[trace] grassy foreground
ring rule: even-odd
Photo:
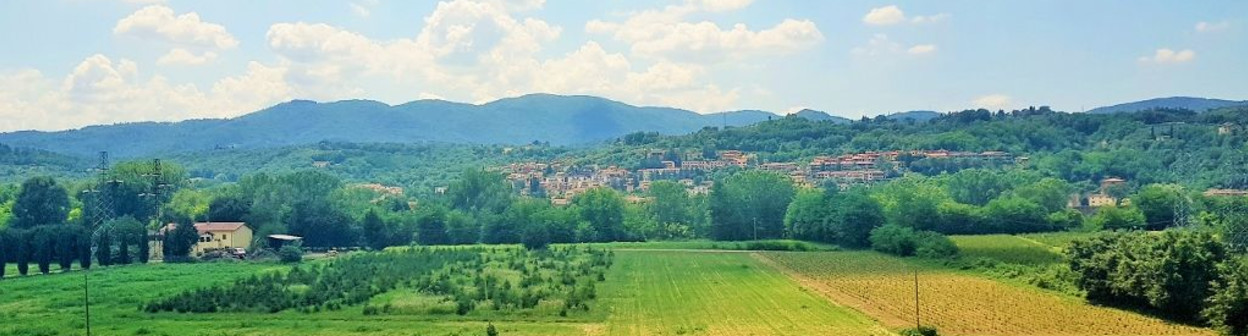
[[[189,290],[231,283],[235,279],[257,273],[286,271],[290,267],[276,264],[236,263],[167,264],[132,265],[90,271],[93,335],[244,335],[267,336],[304,335],[482,335],[491,320],[503,335],[883,335],[889,333],[866,316],[806,291],[796,282],[747,253],[716,251],[620,250],[600,287],[598,300],[593,303],[593,313],[575,318],[544,318],[490,314],[461,316],[450,314],[414,314],[364,315],[362,306],[350,306],[341,310],[304,313],[288,310],[277,313],[145,313],[139,309],[142,304]],[[0,335],[84,335],[81,271],[71,273],[3,279],[0,286]],[[399,309],[412,293],[397,291],[374,298],[375,304],[390,303]]]

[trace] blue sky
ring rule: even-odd
[[[758,108],[783,114],[807,107],[851,118],[914,109],[1013,108],[1048,104],[1059,110],[1079,111],[1113,103],[1176,95],[1248,100],[1248,1],[815,1],[687,0],[657,1],[483,0],[423,1],[255,1],[51,0],[0,2],[0,45],[0,131],[27,129],[58,130],[93,124],[148,120],[165,121],[236,116],[292,99],[373,99],[392,104],[431,98],[478,103],[534,92],[598,95],[637,105],[675,106],[703,113]]]

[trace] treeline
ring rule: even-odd
[[[148,229],[157,223],[157,214],[167,197],[161,197],[156,185],[173,186],[162,182],[141,181],[139,177],[152,175],[141,163],[121,164],[101,182],[71,185],[69,189],[50,177],[35,177],[25,181],[5,205],[7,215],[0,227],[0,264],[15,263],[20,275],[27,275],[31,264],[36,264],[40,273],[47,274],[51,272],[51,265],[58,265],[61,271],[69,271],[75,262],[84,270],[95,264],[106,266],[148,262],[151,236]],[[157,237],[165,240],[163,245],[168,261],[187,256],[199,235],[187,222],[181,230],[173,230]],[[176,179],[177,169],[171,169],[172,176]],[[4,270],[0,270],[0,277],[4,276]],[[80,190],[74,194],[68,190]]]

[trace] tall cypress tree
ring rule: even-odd
[[[12,241],[9,237],[7,230],[0,229],[0,280],[4,279],[7,264],[10,260],[9,256],[11,255],[12,245]]]
[[[50,266],[53,260],[55,251],[55,239],[53,236],[53,226],[41,226],[31,231],[30,243],[34,258],[38,266],[39,270],[42,274],[46,274],[50,273]]]
[[[57,260],[62,271],[69,271],[72,267],[74,260],[78,257],[77,244],[78,228],[67,225],[61,225],[57,227],[55,238]]]
[[[29,269],[30,249],[31,245],[28,240],[28,233],[23,230],[13,230],[10,237],[15,244],[15,253],[14,260],[17,264],[19,274],[24,276],[28,274]]]
[[[100,266],[110,266],[112,263],[111,249],[112,247],[111,240],[112,242],[111,231],[109,228],[105,227],[98,231],[99,235],[95,237],[96,251],[96,258]]]
[[[75,238],[77,242],[75,245],[78,248],[79,260],[80,267],[85,270],[90,268],[92,264],[92,259],[93,257],[91,251],[92,243],[91,236],[92,232],[87,228],[82,228],[76,232]]]

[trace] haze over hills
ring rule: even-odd
[[[1171,97],[1157,98],[1134,102],[1125,103],[1091,109],[1086,113],[1098,114],[1102,114],[1128,112],[1135,112],[1144,110],[1160,108],[1179,109],[1185,109],[1197,112],[1203,112],[1214,109],[1233,106],[1248,105],[1248,101],[1238,101],[1219,99],[1192,97],[1183,97]]]
[[[587,144],[616,138],[629,133],[643,131],[672,135],[689,133],[708,126],[744,126],[780,117],[772,112],[748,110],[703,114],[675,108],[635,106],[599,97],[532,94],[478,105],[436,100],[421,100],[393,106],[371,100],[348,100],[323,103],[295,100],[232,119],[209,119],[174,122],[144,122],[95,126],[56,132],[25,131],[0,134],[0,143],[19,148],[31,148],[88,158],[102,150],[120,158],[177,154],[221,148],[267,148],[318,143],[324,141],[351,143],[393,143],[438,142],[476,144],[521,144],[539,141],[559,145]],[[1130,112],[1154,108],[1181,108],[1199,111],[1248,103],[1242,101],[1171,96],[1092,109],[1089,113]],[[885,115],[888,119],[926,121],[940,117],[940,112],[918,110]],[[793,116],[811,120],[849,123],[850,119],[806,108]]]
[[[14,146],[43,149],[86,157],[104,149],[119,157],[158,155],[219,148],[262,148],[314,143],[324,141],[351,142],[433,142],[518,144],[539,141],[562,145],[582,144],[613,139],[628,133],[641,131],[677,134],[689,133],[707,126],[743,126],[779,116],[765,111],[737,111],[703,115],[691,111],[671,108],[634,106],[598,97],[533,94],[476,105],[436,100],[421,100],[394,106],[367,100],[350,100],[324,103],[296,100],[232,119],[194,120],[168,123],[146,122],[86,127],[81,129],[55,132],[26,131],[0,134],[0,142]]]

